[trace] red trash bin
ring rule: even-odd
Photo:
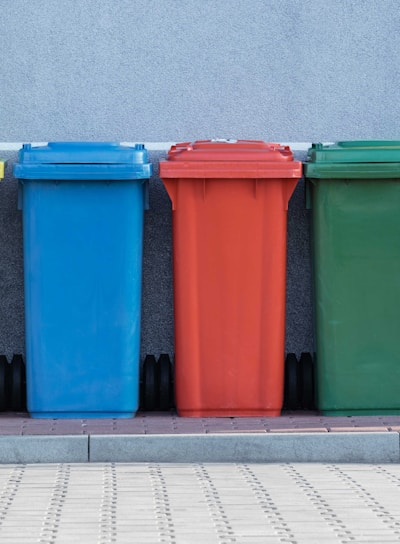
[[[295,162],[289,147],[261,141],[243,140],[208,140],[172,145],[166,161],[160,161],[160,175],[172,201],[175,323],[175,389],[178,414],[182,416],[202,417],[213,416],[279,416],[283,401],[286,271],[286,238],[288,202],[302,173],[302,162]]]

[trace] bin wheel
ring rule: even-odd
[[[8,392],[9,386],[8,388],[9,381],[8,376],[9,372],[8,371],[10,366],[7,360],[6,356],[2,355],[0,357],[0,412],[7,411],[8,405]]]
[[[156,393],[157,389],[156,364],[156,358],[152,355],[147,355],[144,362],[143,367],[143,406],[144,410],[149,411],[154,411],[156,408]]]
[[[286,410],[294,410],[298,409],[299,403],[298,371],[298,367],[299,367],[296,355],[293,353],[289,353],[286,358],[285,365],[285,400],[284,405]]]
[[[21,355],[14,355],[11,362],[10,375],[10,407],[11,411],[20,412],[26,411],[26,383],[25,366]]]
[[[172,383],[171,379],[172,375],[171,363],[168,354],[161,354],[158,360],[159,390],[159,409],[162,411],[168,411],[171,409],[172,391]]]
[[[301,396],[301,404],[303,409],[307,410],[311,410],[315,408],[314,397],[314,373],[313,362],[312,357],[310,353],[302,353],[300,358]]]

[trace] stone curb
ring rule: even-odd
[[[269,434],[239,434],[175,435],[120,435],[111,437],[106,435],[91,435],[90,440],[90,461],[95,462],[201,462],[320,462],[392,463],[400,461],[399,434],[386,432],[335,433],[317,434],[313,433]]]
[[[19,463],[73,463],[96,462],[152,462],[173,463],[230,462],[251,463],[292,462],[365,463],[400,463],[400,451],[399,434],[395,432],[344,432],[342,433],[316,433],[216,434],[196,435],[192,434],[170,435],[115,435],[9,436],[0,436],[0,464]]]
[[[79,463],[88,461],[88,436],[82,435],[74,435],[52,436],[47,435],[27,436],[19,436],[12,435],[8,436],[0,436],[0,463],[5,464],[15,463],[15,464],[46,463]]]

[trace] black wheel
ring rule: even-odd
[[[171,409],[172,401],[172,372],[170,359],[167,354],[161,354],[158,360],[158,373],[159,409],[162,411],[168,411]]]
[[[10,366],[7,359],[5,355],[1,355],[0,358],[0,412],[7,411],[9,403],[8,400],[9,378],[9,368]]]
[[[21,355],[14,355],[11,363],[10,374],[10,407],[11,411],[20,412],[26,411],[26,385],[25,366]]]
[[[298,367],[299,367],[296,355],[292,353],[289,353],[286,358],[285,365],[285,383],[284,406],[286,410],[297,410],[299,406],[299,394],[298,371]]]
[[[144,362],[143,367],[143,409],[146,411],[153,411],[156,409],[157,399],[157,377],[156,375],[157,365],[155,357],[152,355],[147,355]]]
[[[314,395],[314,373],[313,362],[312,357],[310,353],[302,353],[299,361],[300,365],[300,385],[301,401],[301,405],[304,410],[312,410],[315,408]]]

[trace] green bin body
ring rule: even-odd
[[[318,409],[325,415],[361,415],[400,414],[400,142],[366,141],[360,142],[340,142],[334,145],[313,144],[305,168],[309,201],[312,209],[312,240],[314,280],[314,316],[316,359],[316,397]]]

